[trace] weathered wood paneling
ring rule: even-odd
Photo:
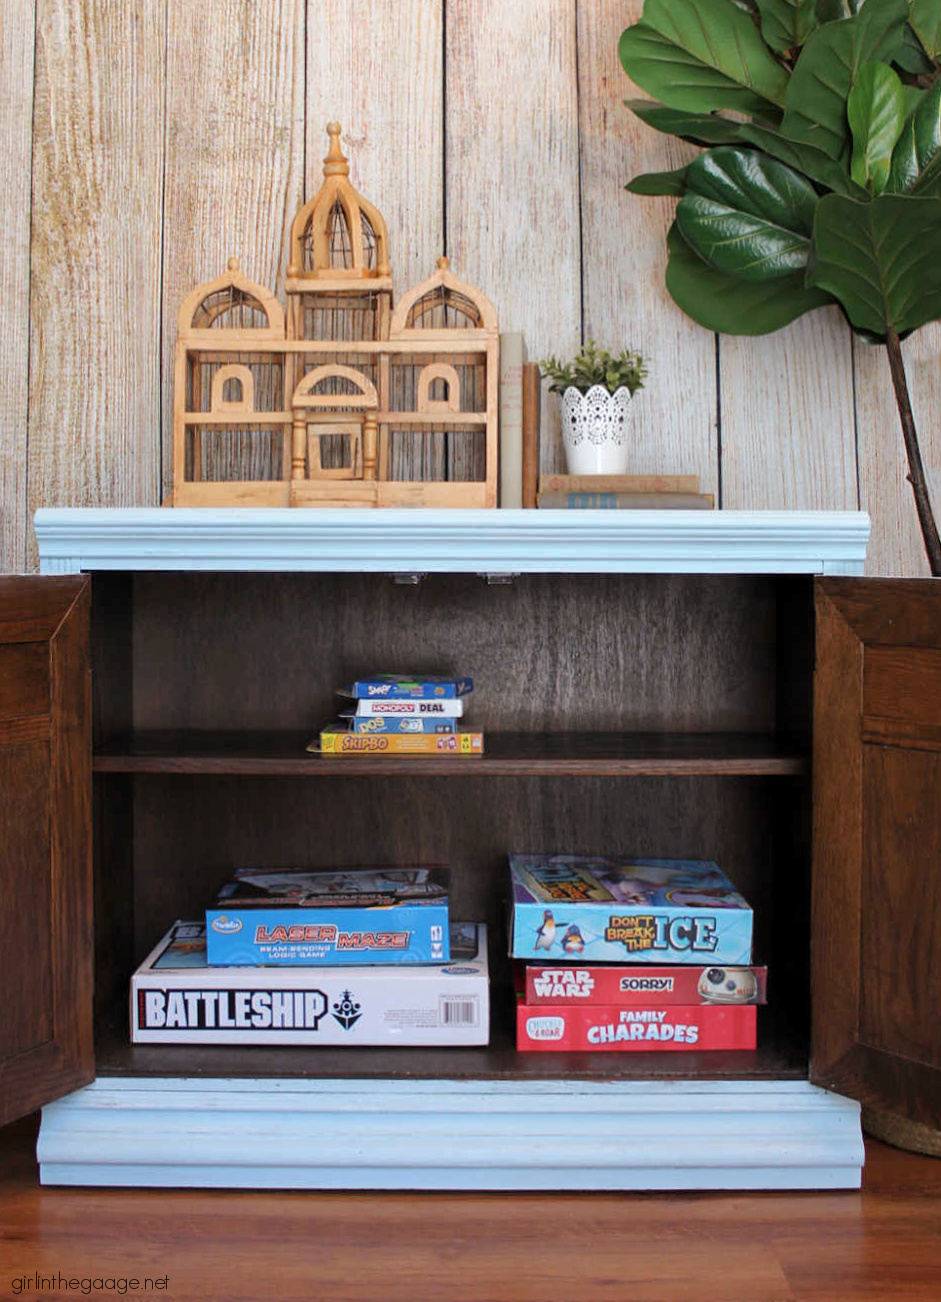
[[[566,357],[579,348],[582,318],[576,36],[575,0],[516,0],[511,6],[500,0],[446,0],[446,170],[447,248],[454,273],[478,286],[494,301],[503,331],[522,331],[531,361],[553,352]],[[563,468],[556,404],[543,397],[541,467],[543,471]]]
[[[632,402],[630,471],[641,473],[698,473],[703,491],[717,492],[716,386],[714,337],[678,310],[665,287],[666,236],[675,208],[674,199],[634,196],[623,188],[636,173],[677,168],[699,151],[643,124],[621,101],[648,97],[628,79],[619,62],[618,43],[623,30],[640,17],[644,0],[595,0],[578,8],[578,38],[585,336],[616,350],[628,347],[642,352],[648,364],[648,381]]]
[[[263,4],[245,4],[238,0],[169,0],[166,126],[167,152],[163,241],[164,279],[163,449],[164,483],[169,484],[171,469],[170,415],[172,408],[173,356],[178,310],[185,296],[197,285],[221,275],[231,257],[239,258],[242,272],[252,280],[280,293],[286,270],[290,224],[302,201],[304,149],[304,0],[271,0]]]
[[[0,67],[6,89],[7,131],[0,167],[0,271],[6,291],[0,357],[8,379],[0,406],[0,568],[34,567],[28,517],[41,504],[154,504],[169,473],[172,363],[177,311],[185,294],[239,256],[244,273],[282,293],[290,222],[303,198],[319,186],[327,120],[341,120],[354,183],[387,217],[397,295],[430,273],[443,250],[455,271],[493,297],[503,329],[524,332],[530,358],[572,355],[583,338],[643,351],[651,368],[648,384],[635,400],[634,470],[696,473],[728,508],[865,508],[873,517],[869,572],[900,575],[926,572],[884,356],[861,345],[854,346],[838,312],[818,312],[769,337],[719,340],[718,390],[715,339],[680,314],[664,288],[665,238],[674,203],[626,194],[623,183],[638,171],[674,167],[696,151],[642,125],[622,104],[636,92],[619,66],[617,38],[642,11],[642,0],[311,0],[202,0],[128,0],[21,0],[0,16]],[[941,435],[932,428],[941,388],[941,327],[928,327],[904,345],[928,475],[941,495]],[[556,401],[544,392],[541,468],[563,468]]]
[[[159,257],[163,139],[161,129],[164,89],[165,0],[139,0],[115,6],[90,0],[41,0],[37,3],[32,213],[28,499],[30,512],[41,505],[144,505],[156,502],[158,478],[159,346]]]
[[[861,505],[872,517],[872,536],[867,559],[867,572],[876,575],[927,575],[929,570],[910,485],[907,480],[908,467],[885,349],[859,342],[856,347],[856,371]],[[941,325],[932,324],[915,333],[902,346],[913,410],[935,517],[941,523]]]
[[[29,317],[29,256],[34,27],[33,5],[19,4],[0,8],[0,83],[4,88],[4,142],[0,157],[0,283],[3,287],[4,304],[0,319],[0,372],[5,377],[0,392],[0,572],[16,572],[24,567],[27,526],[26,495]]]
[[[344,128],[342,143],[350,164],[350,178],[355,188],[378,207],[387,223],[396,298],[434,271],[437,257],[443,252],[443,127],[444,78],[442,40],[442,0],[396,0],[395,4],[364,0],[309,0],[307,13],[306,197],[311,197],[322,185],[322,161],[327,149],[326,122],[337,119]]]
[[[851,334],[837,308],[814,311],[769,336],[723,336],[720,341],[721,448],[724,507],[743,509],[857,509]]]

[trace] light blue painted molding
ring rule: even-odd
[[[467,572],[493,575],[548,572],[791,573],[863,573],[870,518],[863,512],[805,512],[403,509],[48,508],[37,511],[34,520],[42,573],[117,570],[388,572],[392,573]]]
[[[49,1184],[137,1185],[238,1188],[527,1190],[784,1189],[859,1187],[864,1156],[857,1104],[802,1082],[684,1082],[237,1080],[99,1078],[94,1084],[44,1108],[38,1146],[42,1182]]]

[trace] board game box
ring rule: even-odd
[[[457,678],[432,675],[414,675],[386,673],[355,681],[350,686],[339,689],[339,694],[356,698],[373,699],[378,698],[391,699],[445,699],[461,697],[473,691],[473,680],[468,677]]]
[[[620,1005],[724,1005],[763,1004],[767,1002],[767,967],[750,966],[638,965],[600,965],[593,966],[543,965],[519,964],[518,987],[527,1005],[547,1004]]]
[[[205,911],[207,957],[209,965],[339,965],[436,963],[449,960],[449,876],[446,868],[437,866],[387,867],[311,870],[242,868],[220,890],[215,904]]]
[[[757,1009],[755,1005],[728,1006],[678,1005],[666,1008],[647,1006],[627,1008],[620,1006],[561,1005],[550,1009],[518,1002],[517,1007],[517,1049],[522,1050],[557,1051],[650,1051],[755,1049],[757,1041]]]
[[[483,756],[484,751],[484,737],[482,733],[469,731],[419,734],[362,734],[350,732],[344,725],[330,724],[323,728],[319,734],[307,747],[308,751],[329,755],[406,755],[447,756],[471,758]]]
[[[346,721],[348,730],[357,735],[381,735],[418,734],[447,735],[456,733],[457,719],[453,716],[431,715],[361,715],[345,711],[339,716]]]
[[[717,865],[712,861],[555,855],[511,854],[509,859],[511,879],[510,954],[516,958],[582,963],[601,962],[751,966],[753,910]]]
[[[464,698],[457,698],[426,700],[375,699],[369,700],[360,698],[355,700],[354,712],[356,717],[381,715],[392,716],[418,716],[456,719],[462,717],[464,712]]]
[[[482,924],[452,924],[450,930],[450,962],[431,966],[311,967],[287,970],[279,967],[209,967],[207,960],[205,924],[178,920],[132,976],[130,995],[131,1041],[141,1043],[272,1045],[480,1045],[489,1041],[489,991],[486,926]]]

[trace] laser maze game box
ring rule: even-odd
[[[314,870],[240,868],[220,890],[215,905],[206,910],[207,959],[210,965],[324,964],[349,965],[440,962],[449,960],[449,870],[439,866],[411,867],[384,867]]]
[[[753,916],[751,908],[718,866],[712,861],[514,854],[509,857],[512,892],[510,954],[516,958],[569,962],[676,963],[751,965]]]
[[[326,966],[286,969],[282,967],[210,967],[206,957],[206,932],[203,922],[177,921],[132,976],[130,995],[131,1040],[138,1043],[242,1045],[362,1045],[455,1046],[489,1043],[489,987],[486,926],[482,924],[451,924],[451,962],[424,966],[380,965],[357,968]]]

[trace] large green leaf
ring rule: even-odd
[[[760,152],[725,146],[704,152],[687,167],[686,192],[677,206],[676,224],[685,241],[706,262],[718,271],[746,280],[765,280],[803,269],[807,263],[818,195],[802,176]]]
[[[750,144],[762,149],[823,187],[863,198],[866,193],[852,181],[847,167],[813,146],[790,140],[774,128],[751,122],[737,122],[712,114],[697,114],[671,109],[654,101],[636,99],[625,102],[629,108],[649,126],[701,146],[728,144]]]
[[[909,0],[909,21],[922,46],[931,59],[937,61],[941,58],[941,6],[937,0]]]
[[[902,81],[888,64],[870,61],[861,65],[857,78],[848,98],[847,110],[853,145],[851,169],[853,180],[872,194],[879,194],[886,188],[894,149],[902,133],[906,117],[906,99]]]
[[[743,281],[734,276],[723,274],[701,260],[683,238],[674,224],[668,235],[669,258],[666,273],[666,286],[679,307],[698,324],[712,331],[740,335],[762,335],[781,328],[806,312],[834,302],[826,292],[805,288],[802,273],[794,273],[769,281]]]
[[[817,0],[756,0],[761,19],[761,34],[769,46],[777,52],[781,53],[803,45],[809,35],[820,23],[817,10]]]
[[[687,166],[671,171],[638,174],[628,182],[625,189],[632,193],[651,196],[682,196],[686,189]]]
[[[901,46],[908,15],[906,0],[876,0],[866,4],[854,17],[825,24],[811,34],[796,64],[789,83],[782,132],[792,139],[816,146],[832,158],[839,159],[848,153],[849,131],[847,120],[847,100],[862,64],[869,61],[891,62],[895,53]]]
[[[941,80],[924,96],[914,114],[908,120],[893,154],[887,189],[894,193],[910,193],[928,197],[941,197]]]
[[[890,327],[901,335],[941,316],[941,199],[883,194],[866,204],[838,195],[825,196],[817,205],[814,230],[814,253],[806,283],[829,292],[841,303],[853,328],[883,339]]]
[[[740,142],[740,124],[712,113],[695,113],[674,109],[652,100],[631,99],[625,102],[628,108],[646,124],[659,131],[672,135],[701,146]]]
[[[640,21],[622,32],[619,49],[621,62],[628,75],[647,92],[674,109],[708,112],[715,109],[732,109],[750,115],[777,119],[784,104],[788,75],[770,52],[751,18],[731,0],[646,0]]]

